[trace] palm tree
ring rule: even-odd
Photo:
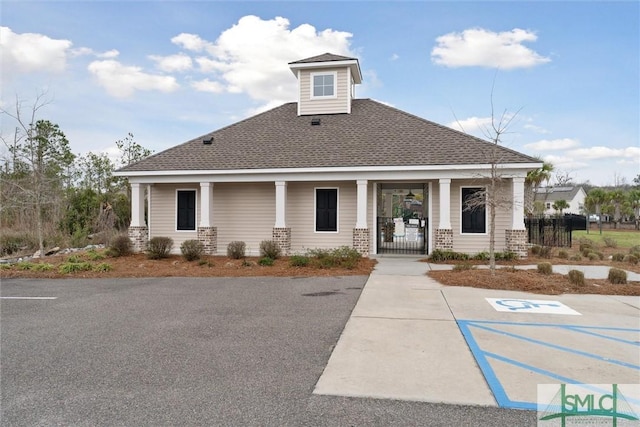
[[[535,195],[543,182],[546,182],[547,186],[551,178],[551,173],[553,172],[554,168],[553,164],[545,161],[540,168],[530,171],[525,178],[525,185],[527,189],[525,193],[525,212],[529,213],[533,213],[534,209],[534,203]]]
[[[609,192],[607,194],[609,201],[613,204],[614,212],[614,220],[615,228],[618,228],[618,224],[621,220],[621,207],[626,198],[625,194],[621,189],[617,189]]]
[[[585,205],[589,206],[590,204],[594,208],[597,216],[600,234],[602,234],[602,228],[601,211],[602,207],[607,201],[607,195],[606,191],[600,188],[594,188],[589,191],[587,198],[585,200]]]
[[[633,211],[633,214],[635,222],[635,226],[636,230],[640,229],[640,189],[634,189],[630,191],[627,196],[630,206]],[[639,183],[640,181],[640,174],[638,178]]]
[[[559,211],[559,215],[562,215],[564,209],[568,208],[570,207],[569,203],[565,200],[562,199],[555,202],[554,201],[553,206],[552,206],[554,210]]]

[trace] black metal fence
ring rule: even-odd
[[[572,231],[577,230],[587,230],[587,224],[586,217],[578,215],[569,214],[564,216],[542,217],[531,217],[525,218],[525,224],[528,234],[528,242],[534,244],[542,246],[563,247],[572,247]]]
[[[427,218],[420,219],[406,220],[385,217],[377,217],[377,253],[383,253],[406,254],[422,254],[426,253],[426,242]]]

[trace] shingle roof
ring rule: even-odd
[[[491,152],[495,147],[500,163],[540,163],[537,159],[468,135],[369,99],[353,100],[351,114],[297,116],[297,103],[288,103],[192,140],[151,156],[135,164],[125,167],[121,171],[221,170],[378,166],[395,166],[486,164],[491,161]],[[320,125],[310,125],[313,118],[320,118]],[[211,145],[206,145],[201,141],[214,137]]]
[[[534,197],[535,200],[554,201],[563,200],[567,201],[571,201],[582,188],[581,186],[573,186],[571,187],[542,187],[538,188]]]
[[[335,61],[356,60],[357,62],[357,58],[353,58],[334,54],[329,53],[325,53],[320,55],[291,62],[288,64],[301,64],[305,63],[326,62]]]

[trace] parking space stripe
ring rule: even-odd
[[[11,297],[0,297],[0,299],[20,300],[54,300],[58,298],[56,297],[26,297],[15,296]]]
[[[595,354],[573,349],[539,340],[516,334],[496,329],[478,324],[473,324],[472,326],[492,332],[529,342],[535,344],[578,355],[614,364],[633,369],[640,370],[640,365],[636,365],[629,363],[613,359],[600,356]]]
[[[620,338],[605,335],[589,331],[577,326],[566,326],[566,329],[585,334],[598,337],[604,339],[610,340],[625,344],[640,346],[640,342],[627,340]]]

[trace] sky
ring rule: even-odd
[[[501,139],[502,145],[553,163],[557,176],[598,185],[629,183],[640,173],[640,2],[446,1],[235,2],[211,1],[3,1],[0,7],[0,47],[2,58],[0,108],[15,114],[17,99],[28,114],[38,95],[47,102],[36,117],[58,124],[69,140],[73,153],[101,152],[116,156],[115,142],[132,133],[137,144],[158,152],[295,99],[297,81],[287,63],[327,52],[358,58],[364,82],[356,88],[356,97],[374,99],[410,113],[488,139],[492,120],[506,119],[508,126]],[[0,128],[4,139],[11,137],[15,124],[7,115],[1,115]]]

